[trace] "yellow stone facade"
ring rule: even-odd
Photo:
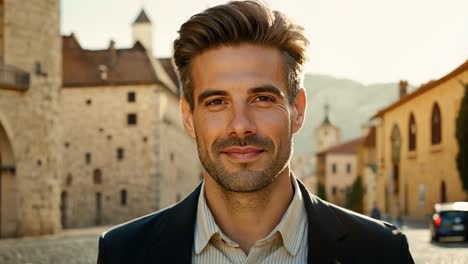
[[[59,205],[62,156],[60,152],[62,140],[61,127],[58,121],[59,105],[59,96],[61,85],[61,49],[60,26],[60,0],[27,1],[3,0],[0,3],[0,141],[0,238],[7,237],[51,234],[61,230]]]
[[[376,154],[378,167],[377,182],[379,207],[392,216],[403,215],[418,218],[427,217],[433,209],[434,204],[443,201],[451,202],[466,199],[456,167],[456,156],[458,149],[455,134],[455,124],[463,92],[463,87],[460,82],[468,83],[468,61],[452,72],[438,80],[427,83],[411,94],[405,96],[395,103],[377,113],[376,118]],[[436,103],[440,110],[441,134],[441,141],[437,144],[431,144],[431,124],[432,114]],[[410,133],[415,133],[415,150],[409,150]],[[411,113],[414,117],[414,126],[410,129],[410,119]]]

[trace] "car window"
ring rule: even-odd
[[[455,224],[462,223],[466,220],[468,219],[468,212],[460,211],[446,211],[440,213],[441,216],[443,221],[446,223],[453,223]]]

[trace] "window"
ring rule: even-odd
[[[351,172],[352,167],[351,164],[348,163],[346,166],[346,170],[349,175]]]
[[[93,180],[94,184],[102,184],[102,173],[100,169],[95,169],[93,172]]]
[[[171,152],[170,155],[170,161],[173,162],[174,160],[174,153]]]
[[[441,124],[442,120],[441,119],[441,115],[439,105],[435,103],[432,110],[431,121],[431,141],[432,145],[439,144],[441,143]]]
[[[70,144],[69,142],[65,142],[64,146],[66,147],[64,148],[69,148]]]
[[[86,105],[89,105],[87,106],[91,105],[92,101],[91,99],[87,99],[86,101]]]
[[[409,145],[409,151],[414,151],[416,148],[416,125],[414,115],[411,113],[409,121],[408,131]]]
[[[335,174],[337,173],[337,167],[335,163],[333,163],[332,166],[332,173]]]
[[[86,164],[90,164],[91,162],[91,153],[86,153],[85,156],[85,162]]]
[[[136,100],[136,96],[135,92],[131,91],[133,92],[128,92],[127,95],[127,101],[130,102],[135,102]]]
[[[136,113],[129,113],[127,116],[127,124],[130,125],[136,125],[137,123],[137,117]]]
[[[72,182],[72,174],[70,173],[69,172],[66,178],[66,184],[67,186],[71,186]]]
[[[337,190],[336,186],[332,186],[332,195],[335,196],[337,192]]]
[[[127,204],[127,191],[124,189],[120,191],[120,202],[121,206],[126,206]]]
[[[117,151],[117,160],[122,160],[124,157],[124,149],[122,148],[118,148]]]

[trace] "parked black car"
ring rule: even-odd
[[[468,241],[468,202],[456,202],[452,203],[445,203],[435,204],[434,209],[434,213],[430,225],[430,229],[432,241],[439,241],[441,237],[463,237],[465,241]]]

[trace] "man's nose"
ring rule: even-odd
[[[252,112],[249,109],[245,104],[237,104],[232,107],[231,118],[227,130],[228,135],[233,136],[243,137],[249,135],[256,134],[256,124],[254,120]]]

